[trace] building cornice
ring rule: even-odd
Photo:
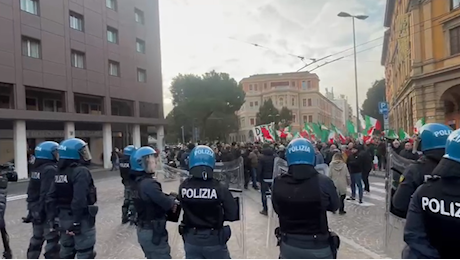
[[[384,17],[384,26],[387,27],[391,27],[392,23],[392,19],[395,7],[396,1],[397,0],[387,0],[386,3],[386,5]]]
[[[390,36],[390,29],[387,29],[384,33],[383,46],[382,48],[381,63],[382,66],[385,66],[388,53],[388,48]]]

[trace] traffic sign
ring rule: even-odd
[[[379,102],[378,106],[379,108],[379,113],[382,114],[388,114],[388,103],[386,102]]]
[[[387,129],[385,130],[389,129],[389,118],[388,111],[386,111],[388,112],[383,114],[384,124],[384,129]]]

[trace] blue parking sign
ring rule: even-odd
[[[386,102],[379,102],[378,107],[379,105],[379,113],[382,114],[387,114],[388,112],[388,103]]]

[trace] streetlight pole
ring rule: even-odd
[[[354,67],[355,87],[356,104],[357,124],[357,131],[359,134],[360,130],[359,108],[358,93],[358,87],[357,70],[357,66],[356,45],[356,41],[355,22],[355,18],[360,20],[364,20],[368,18],[368,16],[364,15],[352,15],[348,13],[344,12],[341,12],[337,15],[340,17],[351,17],[352,19],[353,37]]]
[[[184,130],[184,126],[181,126],[182,136],[182,144],[185,144],[185,137]]]

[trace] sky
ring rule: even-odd
[[[161,35],[164,111],[166,116],[173,107],[169,88],[174,77],[180,73],[185,74],[191,73],[200,75],[212,70],[229,73],[237,81],[254,74],[291,72],[295,72],[313,59],[318,59],[335,54],[304,69],[311,70],[325,62],[344,57],[340,60],[326,65],[313,71],[320,77],[320,91],[324,94],[327,88],[337,95],[345,94],[354,109],[356,103],[353,57],[353,38],[351,18],[343,18],[336,16],[341,11],[356,15],[369,15],[367,20],[356,20],[356,31],[358,70],[358,99],[360,106],[365,99],[367,91],[375,81],[384,78],[384,68],[380,63],[384,31],[383,20],[386,0],[201,0],[159,0],[160,8],[160,29]],[[304,62],[296,56],[305,57]]]

